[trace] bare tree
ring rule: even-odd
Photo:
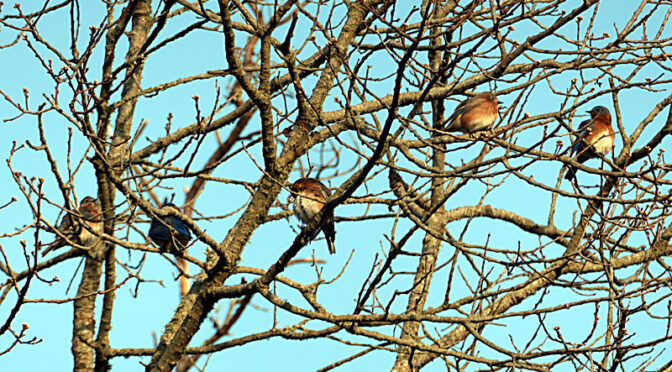
[[[14,229],[0,232],[3,274],[3,355],[41,342],[23,311],[30,302],[73,306],[71,349],[75,371],[108,370],[121,356],[142,363],[148,371],[206,369],[219,352],[271,339],[308,340],[296,346],[310,351],[314,339],[352,346],[354,353],[321,359],[320,371],[355,365],[372,352],[383,370],[416,371],[432,363],[450,370],[663,370],[670,367],[671,279],[670,169],[664,146],[672,130],[669,20],[672,2],[647,0],[627,5],[602,1],[395,1],[391,0],[262,2],[233,0],[84,2],[68,0],[2,8],[0,24],[4,39],[0,54],[23,56],[21,62],[41,68],[41,90],[17,92],[0,83],[5,108],[3,126],[31,126],[36,134],[25,142],[14,142],[6,161],[12,176],[2,187],[14,190],[0,208]],[[161,290],[169,277],[179,280],[180,300],[154,345],[137,348],[131,338],[118,344],[109,337],[128,320],[118,316],[121,293],[142,297]],[[599,105],[608,107],[616,135],[615,151],[580,164],[569,149],[580,140],[585,111]],[[472,133],[452,132],[449,124],[459,102],[484,91],[494,93],[501,104],[494,127]],[[289,184],[301,177],[315,177],[331,188],[332,196],[314,221],[296,230]],[[159,250],[147,235],[150,220],[179,219],[195,237],[183,252]],[[53,291],[38,296],[35,283],[56,284],[47,271],[80,259],[84,264],[73,276],[76,295]],[[327,256],[326,243],[317,236],[327,210],[336,212],[336,256]],[[101,214],[88,219],[78,206],[88,190],[95,190]],[[219,42],[201,55],[184,53],[181,48],[206,38]],[[174,67],[207,58],[216,68],[190,73]],[[272,310],[262,315],[266,323],[245,320],[253,306]],[[159,260],[173,269],[160,275],[142,268]],[[33,159],[50,170],[47,175],[23,164],[21,159]],[[56,238],[67,247],[42,255],[46,245]],[[265,256],[264,264],[245,266],[242,257]],[[562,179],[568,165],[578,170],[575,182]],[[182,212],[158,208],[166,201],[180,205]],[[277,239],[251,239],[269,228]],[[91,245],[80,237],[84,231],[97,237]],[[207,92],[193,90],[195,82],[206,82]],[[219,317],[219,304],[228,299],[226,315]],[[251,332],[230,333],[236,323]],[[142,306],[158,309],[166,304],[147,302]],[[194,337],[201,328],[209,332],[206,338]],[[160,117],[141,117],[138,112],[153,112]]]

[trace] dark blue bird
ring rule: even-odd
[[[172,216],[165,217],[153,217],[148,235],[159,247],[162,252],[170,252],[180,254],[184,249],[191,239],[191,234],[189,230],[182,221]],[[161,208],[162,212],[173,210],[181,213],[180,209],[172,203],[165,203]]]

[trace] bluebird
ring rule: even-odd
[[[486,129],[495,123],[498,113],[498,101],[495,95],[489,92],[484,92],[477,95],[466,100],[459,105],[456,110],[447,120],[451,122],[445,130],[452,132],[457,131],[465,133],[470,133]]]
[[[327,199],[331,194],[328,188],[318,180],[313,178],[301,178],[295,182],[290,186],[290,190],[296,194],[294,198],[293,209],[296,216],[302,223],[309,224],[324,206]],[[328,248],[330,254],[335,254],[335,232],[333,211],[326,216],[324,225],[321,228],[325,236]]]
[[[159,247],[162,252],[168,252],[179,253],[184,249],[191,239],[191,234],[189,230],[182,221],[172,216],[167,217],[153,218],[152,219],[148,235]],[[164,203],[161,208],[161,211],[173,210],[181,213],[180,209],[175,205],[171,203]]]
[[[597,106],[587,112],[591,115],[591,119],[582,122],[578,131],[578,136],[571,149],[571,157],[577,156],[577,161],[583,163],[589,159],[605,155],[611,151],[614,146],[615,134],[611,124],[611,117],[607,108],[603,106]],[[566,174],[565,178],[570,181],[575,178],[576,168],[570,165]]]
[[[97,199],[87,196],[81,200],[79,210],[78,208],[79,216],[69,213],[62,218],[57,228],[59,232],[67,237],[70,241],[85,247],[91,246],[98,240],[98,236],[102,231],[103,226],[101,219],[100,207]],[[56,241],[48,245],[42,254],[44,256],[53,250],[69,244],[64,238],[58,237]],[[79,219],[88,225],[88,229],[79,224]]]

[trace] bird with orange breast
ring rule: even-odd
[[[295,216],[304,224],[309,224],[322,209],[331,193],[327,187],[315,178],[301,178],[293,183],[289,188],[294,194],[295,192],[293,206]],[[335,231],[333,210],[325,218],[325,222],[321,228],[325,236],[330,255],[335,253]]]
[[[611,116],[607,108],[603,106],[597,106],[587,112],[592,116],[589,120],[582,122],[579,128],[577,138],[572,147],[570,156],[575,157],[580,164],[592,158],[603,156],[612,151],[614,147],[615,133],[611,124]],[[564,179],[571,180],[575,180],[576,168],[570,165]]]
[[[470,133],[486,129],[493,125],[497,118],[498,114],[498,100],[494,94],[489,92],[483,92],[464,101],[458,106],[456,110],[447,120],[451,122],[445,130],[451,132],[457,131],[465,133]]]
[[[60,233],[73,243],[86,247],[92,246],[98,239],[103,230],[102,217],[98,200],[89,195],[81,200],[79,210],[78,208],[79,216],[69,213],[62,218],[57,228]],[[44,256],[53,250],[71,244],[67,240],[59,236],[56,241],[48,245],[42,254]],[[86,224],[88,228],[82,225],[82,222]]]

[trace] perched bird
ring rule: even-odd
[[[445,130],[453,132],[457,131],[465,133],[470,133],[486,129],[495,123],[498,113],[498,101],[495,95],[489,92],[483,92],[464,101],[458,106],[456,110],[447,120],[451,122]]]
[[[97,199],[87,196],[81,200],[79,210],[78,208],[79,216],[69,213],[62,218],[57,228],[60,233],[68,237],[71,242],[87,247],[93,245],[98,239],[98,234],[102,233],[103,226],[101,219],[100,207]],[[56,241],[48,245],[42,254],[44,256],[53,250],[69,244],[64,238],[58,237]],[[81,220],[88,225],[88,229],[80,224]]]
[[[591,119],[582,122],[579,128],[577,138],[571,149],[571,157],[577,156],[577,161],[583,163],[589,159],[605,155],[611,151],[614,146],[615,134],[611,124],[611,117],[607,108],[603,106],[597,106],[587,112],[591,115]],[[564,179],[571,180],[575,178],[576,168],[570,165]]]
[[[302,223],[309,224],[324,206],[327,199],[330,195],[330,191],[326,186],[316,179],[312,178],[301,178],[295,182],[290,186],[290,190],[296,193],[294,197],[293,209],[296,216]],[[336,252],[334,243],[335,239],[335,232],[333,211],[326,216],[324,225],[321,228],[324,233],[330,255]]]
[[[181,253],[184,249],[191,239],[191,234],[189,230],[181,220],[171,216],[157,218],[153,216],[148,235],[159,247],[162,252],[166,252]],[[180,209],[175,205],[171,203],[164,203],[161,208],[161,211],[173,210],[181,213]]]

